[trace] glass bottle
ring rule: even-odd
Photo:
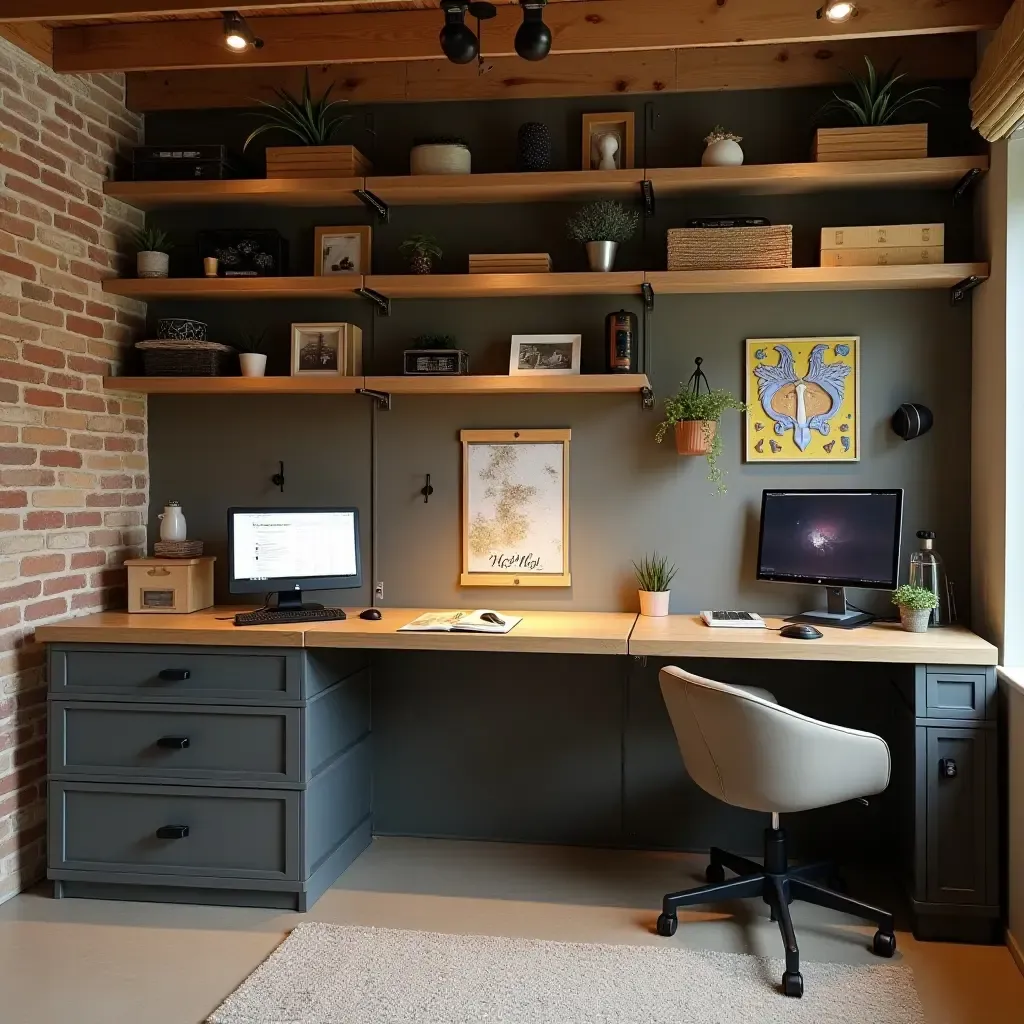
[[[935,532],[922,530],[916,533],[921,542],[920,549],[911,554],[908,581],[911,585],[932,591],[938,600],[937,606],[933,609],[929,626],[945,626],[956,622],[956,611],[952,585],[947,576],[942,558],[934,549]]]

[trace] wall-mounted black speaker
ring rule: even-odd
[[[891,419],[891,425],[894,432],[905,441],[914,439],[928,432],[932,427],[934,420],[932,411],[928,407],[915,403],[904,403],[896,410]]]

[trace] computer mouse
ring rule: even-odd
[[[380,610],[376,608],[368,608],[360,613],[360,618],[366,620],[380,620],[382,617]]]
[[[795,623],[784,627],[780,631],[780,636],[793,639],[810,640],[822,639],[823,633],[816,628],[808,624]]]
[[[496,613],[492,611],[485,611],[480,616],[481,620],[487,622],[498,625],[505,625],[504,620]]]

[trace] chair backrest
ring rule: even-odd
[[[706,679],[670,665],[659,672],[662,692],[688,773],[701,788],[726,803],[750,809],[778,813],[812,809],[878,793],[887,788],[890,772],[889,747],[879,736],[818,721],[733,686]]]

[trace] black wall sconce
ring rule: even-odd
[[[933,412],[926,406],[915,403],[904,403],[896,410],[891,419],[891,426],[894,432],[905,441],[914,439],[928,432],[932,427],[934,420]]]

